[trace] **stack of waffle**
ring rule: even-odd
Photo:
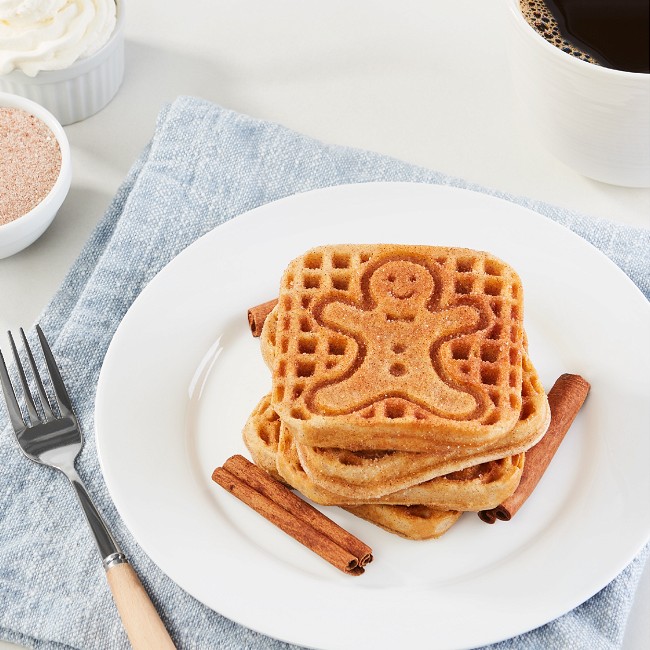
[[[283,275],[278,303],[265,322],[261,337],[262,356],[272,372],[272,391],[259,402],[246,424],[243,438],[256,464],[319,504],[337,505],[392,532],[414,540],[439,537],[465,512],[494,508],[514,492],[522,475],[525,452],[545,434],[550,418],[547,398],[529,357],[523,325],[523,293],[520,280],[511,267],[489,254],[461,248],[390,245],[339,245],[314,248],[292,262]]]

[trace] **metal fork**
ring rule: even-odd
[[[56,409],[50,403],[29,344],[22,328],[20,332],[38,394],[38,400],[32,395],[20,357],[12,335],[8,334],[23,391],[28,419],[24,417],[11,382],[4,359],[0,350],[0,379],[11,423],[21,450],[32,461],[58,469],[65,474],[73,486],[96,541],[114,600],[133,650],[167,650],[175,647],[143,586],[94,505],[75,468],[75,460],[83,445],[83,437],[68,394],[49,345],[38,323],[36,329],[51,381]],[[40,402],[42,417],[37,410],[36,401]]]

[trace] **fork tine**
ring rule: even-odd
[[[39,324],[36,324],[36,329],[43,352],[47,367],[51,378],[52,384],[62,417],[73,415],[71,401],[50,347],[44,334]]]
[[[4,394],[7,407],[12,425],[15,431],[18,431],[27,425],[24,420],[10,380],[5,362],[1,350],[0,352],[0,382]]]
[[[10,343],[24,393],[25,401],[30,420],[32,426],[40,421],[40,417],[35,406],[28,383],[26,378],[21,360],[11,332],[8,332]]]
[[[50,420],[56,417],[52,410],[37,367],[30,347],[23,328],[20,328],[20,332],[24,347],[27,353],[29,362],[35,379],[41,403],[45,416],[45,420]]]

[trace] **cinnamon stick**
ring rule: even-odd
[[[497,520],[509,521],[532,493],[550,463],[558,448],[584,402],[590,389],[590,383],[580,376],[573,374],[563,374],[557,380],[547,395],[551,412],[551,420],[547,432],[539,442],[526,452],[524,468],[519,486],[513,494],[497,507],[479,512],[479,516],[484,522],[492,524]]]
[[[214,470],[212,479],[292,537],[315,552],[341,570],[352,575],[359,575],[364,572],[364,568],[372,559],[372,550],[360,540],[338,525],[255,465],[239,454],[228,459],[223,466]]]
[[[248,309],[248,320],[252,335],[258,338],[261,334],[264,322],[266,318],[278,302],[277,298],[255,306]]]

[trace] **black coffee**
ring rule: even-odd
[[[526,19],[547,41],[565,52],[588,62],[619,70],[650,73],[650,0],[520,0],[522,13]]]

